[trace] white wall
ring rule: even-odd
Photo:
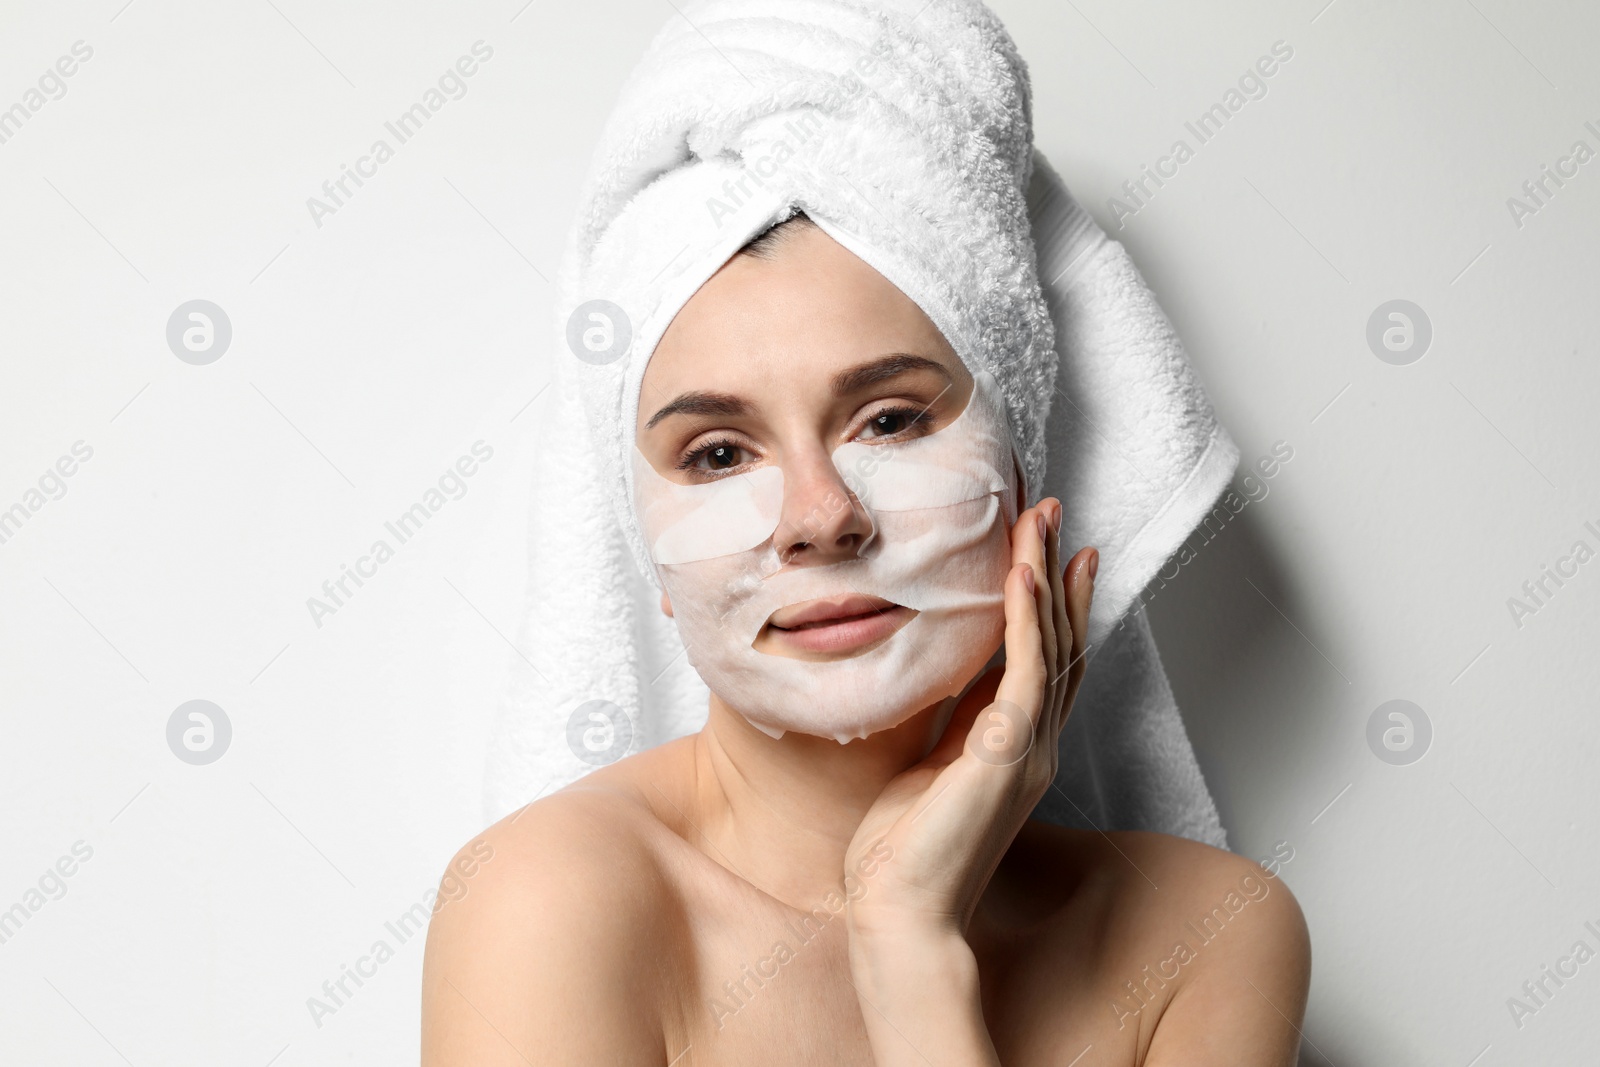
[[[1581,140],[1600,151],[1600,82],[1591,55],[1600,27],[1593,7],[1487,1],[1402,4],[1318,0],[1296,5],[1077,4],[999,4],[1033,68],[1039,145],[1061,161],[1076,193],[1131,250],[1178,326],[1247,462],[1285,440],[1295,456],[1221,534],[1156,595],[1149,609],[1196,747],[1239,852],[1260,856],[1285,839],[1297,852],[1284,874],[1306,909],[1315,945],[1306,1060],[1339,1064],[1480,1065],[1589,1062],[1600,995],[1600,963],[1586,966],[1518,1029],[1506,1001],[1581,940],[1600,947],[1583,923],[1600,922],[1593,633],[1600,616],[1600,561],[1585,566],[1519,626],[1506,602],[1581,539],[1600,551],[1600,484],[1594,466],[1596,236],[1600,234],[1600,162],[1590,162],[1519,228],[1506,201]],[[1365,338],[1371,312],[1397,297],[1420,305],[1433,325],[1431,348],[1403,367],[1378,360]],[[1387,765],[1367,745],[1367,720],[1391,699],[1413,701],[1433,725],[1431,748],[1412,765]],[[1208,144],[1184,129],[1280,39],[1294,54]],[[1196,154],[1131,218],[1107,200],[1184,136]]]
[[[0,549],[1,906],[40,904],[0,948],[3,1058],[78,1064],[404,1062],[413,1058],[421,943],[388,932],[479,825],[479,777],[490,716],[514,659],[531,428],[540,417],[549,288],[587,154],[622,75],[671,7],[643,0],[597,4],[312,5],[103,0],[92,5],[0,6],[0,110],[81,39],[94,53],[0,150],[0,510],[18,501],[79,440],[94,452]],[[1505,1002],[1596,924],[1594,663],[1578,637],[1600,603],[1600,562],[1585,566],[1519,628],[1505,602],[1600,522],[1590,412],[1600,163],[1590,164],[1519,228],[1505,200],[1580,139],[1600,150],[1600,79],[1590,61],[1600,18],[1575,3],[1235,4],[1218,13],[1179,3],[997,3],[1034,70],[1038,141],[1100,221],[1130,247],[1177,324],[1247,460],[1287,441],[1295,456],[1244,511],[1158,594],[1150,609],[1197,748],[1240,852],[1296,849],[1285,874],[1311,919],[1316,955],[1307,1062],[1484,1065],[1578,1060],[1600,995],[1600,964],[1587,966],[1518,1030]],[[450,103],[320,227],[305,203],[479,39],[495,50]],[[1280,39],[1294,56],[1147,204],[1123,220],[1109,200]],[[479,440],[494,450],[465,487],[319,627],[306,605]],[[1365,739],[1373,709],[1398,697],[1422,707],[1434,731],[1426,758],[1405,767],[1380,762]],[[172,311],[193,298],[214,301],[232,321],[230,349],[205,367],[175,359],[164,334]],[[1367,347],[1368,315],[1396,297],[1424,308],[1434,340],[1419,362],[1390,366]],[[234,734],[220,761],[192,767],[168,749],[168,717],[192,698],[223,707]],[[395,954],[319,1027],[306,1002],[383,939]],[[78,842],[93,855],[38,898],[28,892]]]

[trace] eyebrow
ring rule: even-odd
[[[698,391],[693,391],[682,394],[657,411],[646,424],[646,429],[651,429],[668,417],[675,415],[692,415],[726,417],[743,417],[750,413],[750,405],[743,399],[732,394]]]
[[[832,380],[831,387],[834,394],[842,397],[909,372],[923,370],[935,372],[948,383],[952,378],[946,368],[932,359],[907,353],[892,353],[867,363],[839,373]]]
[[[931,359],[907,353],[892,353],[835,375],[830,384],[833,394],[842,397],[912,371],[933,371],[948,382],[951,376],[944,366]],[[646,429],[651,429],[667,418],[676,415],[688,415],[718,417],[745,417],[751,413],[750,403],[733,394],[704,391],[691,391],[680,395],[653,414],[646,424]]]

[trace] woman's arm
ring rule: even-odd
[[[1085,549],[1068,566],[1069,594],[1059,559],[1060,502],[1049,499],[1021,514],[1012,535],[1014,566],[1005,583],[1006,667],[997,685],[991,677],[973,688],[928,759],[895,778],[865,817],[847,853],[847,870],[886,843],[889,852],[867,893],[850,904],[850,968],[877,1065],[999,1064],[983,1017],[975,957],[965,939],[966,927],[995,869],[1056,773],[1058,737],[1083,673],[1084,643],[1096,555]]]
[[[983,1017],[976,961],[967,942],[958,932],[855,922],[850,927],[850,952],[852,976],[877,1067],[924,1067],[948,1064],[975,1067],[1000,1064]]]

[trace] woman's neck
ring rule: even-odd
[[[842,884],[846,849],[867,811],[894,777],[923,759],[940,737],[956,703],[952,700],[922,710],[898,726],[843,745],[833,740],[790,732],[775,739],[757,729],[713,694],[707,724],[694,738],[694,821],[703,840],[697,842],[711,857],[768,894],[800,909],[809,909]]]

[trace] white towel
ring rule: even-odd
[[[970,367],[992,371],[1000,384],[1032,497],[1062,498],[1064,546],[1095,545],[1102,555],[1089,634],[1091,668],[1063,741],[1062,774],[1037,814],[1073,826],[1159,830],[1223,844],[1215,807],[1201,777],[1142,614],[1130,611],[1140,592],[1218,496],[1238,460],[1167,321],[1121,246],[1105,237],[1031,146],[1031,97],[1025,67],[997,18],[976,0],[706,0],[684,4],[642,57],[603,133],[563,264],[557,308],[554,397],[544,426],[531,523],[529,603],[511,687],[503,700],[489,762],[486,811],[492,819],[580,777],[595,765],[701,728],[709,694],[686,661],[673,622],[663,616],[629,499],[627,456],[645,361],[678,308],[745,241],[798,208],[916,299]],[[571,339],[598,298],[630,345],[613,359],[577,348]]]

